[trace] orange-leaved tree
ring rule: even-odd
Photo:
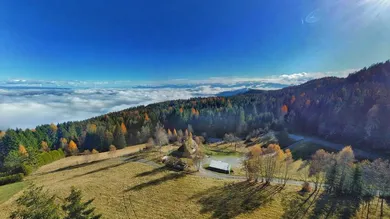
[[[144,119],[145,121],[149,121],[150,119],[147,113],[144,114]]]
[[[28,153],[24,145],[19,145],[19,150],[18,150],[20,155],[24,157],[27,157],[28,155]]]
[[[283,105],[281,108],[282,113],[285,114],[288,112],[288,108],[287,105]]]
[[[124,123],[122,123],[121,126],[121,131],[123,134],[127,134],[127,129]]]
[[[296,100],[296,99],[295,95],[293,95],[290,102],[292,105]]]
[[[78,148],[76,143],[72,140],[71,140],[68,145],[68,152],[72,155],[76,155],[78,152]]]

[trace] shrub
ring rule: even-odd
[[[179,170],[184,170],[187,166],[188,165],[179,158],[174,157],[170,156],[164,161],[166,162],[164,162],[167,167],[173,168]]]
[[[50,162],[51,160],[51,156],[50,158],[48,152],[44,152],[39,155],[40,156],[42,161],[42,165],[44,165]]]
[[[110,153],[111,152],[115,152],[116,151],[116,147],[114,145],[110,145],[109,148]]]
[[[4,177],[10,175],[10,173],[8,172],[0,172],[0,177]]]
[[[81,154],[84,155],[90,155],[92,153],[88,150],[83,150],[85,151]]]
[[[21,167],[21,172],[26,176],[31,174],[33,170],[33,167],[27,164],[22,164]]]
[[[50,163],[65,157],[65,154],[63,150],[61,149],[57,150],[53,150],[48,152],[42,152],[38,157],[38,166],[42,166]]]
[[[94,154],[99,154],[99,150],[98,152],[96,149],[93,149],[91,153]]]
[[[24,177],[23,173],[17,173],[19,174],[15,174],[3,177],[0,177],[0,186],[3,185],[4,185],[16,182],[22,181],[23,177]]]
[[[61,148],[57,150],[57,151],[60,156],[60,158],[64,158],[65,157],[65,153],[64,152]]]
[[[312,191],[312,188],[309,182],[304,182],[302,185],[301,193],[302,192],[303,193],[307,193]]]

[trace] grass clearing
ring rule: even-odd
[[[2,186],[0,186],[0,204],[4,203],[5,202],[11,198],[14,195],[22,190],[26,185],[26,183],[24,182],[18,182],[16,183],[10,184]]]
[[[301,141],[300,143],[297,143],[291,151],[294,159],[299,159],[306,160],[311,158],[311,157],[317,150],[322,149],[323,149],[329,152],[337,152],[337,150],[334,150],[322,145],[310,142]]]
[[[264,187],[262,184],[231,180],[221,180],[191,175],[181,172],[170,171],[162,167],[153,167],[144,163],[136,162],[137,159],[143,159],[156,156],[156,150],[145,153],[137,153],[133,155],[86,163],[66,168],[62,167],[54,170],[42,171],[38,174],[34,174],[26,178],[27,183],[33,183],[39,186],[44,186],[49,193],[58,195],[61,200],[69,194],[72,185],[83,191],[85,200],[95,198],[94,204],[98,213],[103,213],[103,218],[234,218],[288,218],[288,211],[299,209],[299,203],[307,197],[298,195],[299,186],[288,186],[281,190],[280,186],[276,185]],[[11,200],[0,204],[0,218],[7,218],[15,207],[14,201],[19,195],[14,195]],[[314,203],[308,206],[308,215],[321,209],[326,198],[320,194]],[[378,217],[378,211],[373,211],[376,205],[372,204],[371,216]],[[341,215],[335,210],[335,214],[327,218],[337,218]],[[333,206],[324,206],[330,210],[325,212],[333,211]],[[386,217],[389,211],[386,205]],[[348,203],[346,200],[340,203]]]
[[[154,168],[146,164],[135,162],[124,162],[124,158],[114,158],[84,165],[70,169],[62,169],[28,177],[27,180],[39,186],[43,185],[50,193],[56,194],[61,198],[66,197],[69,193],[71,185],[83,190],[86,199],[95,198],[94,204],[97,208],[97,212],[103,213],[105,218],[135,218],[134,211],[138,218],[209,218],[223,207],[217,205],[215,210],[208,208],[207,200],[217,199],[218,193],[208,194],[208,191],[217,191],[222,194],[227,181],[206,178],[170,171],[163,168]],[[283,212],[275,209],[280,209],[279,202],[279,194],[272,199],[276,200],[249,210],[241,206],[238,216],[245,218],[249,216],[253,218],[264,217],[279,218]],[[0,218],[7,218],[16,203],[8,202],[0,205]],[[238,201],[245,202],[244,196],[228,203],[232,206]],[[238,194],[242,185],[232,190],[232,194]],[[257,207],[257,198],[250,201]],[[296,187],[288,187],[288,190],[296,190]],[[233,185],[240,182],[230,181]],[[228,201],[226,194],[224,199]]]
[[[209,156],[240,156],[245,153],[247,152],[247,148],[246,148],[243,146],[239,147],[238,145],[240,144],[243,145],[243,142],[239,142],[238,144],[237,142],[237,147],[236,149],[234,142],[233,144],[229,143],[219,143],[207,144],[203,145],[204,151],[205,154]]]

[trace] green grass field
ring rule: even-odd
[[[14,195],[19,192],[25,187],[26,183],[24,182],[18,182],[16,183],[10,184],[8,185],[0,186],[0,204],[4,203],[6,201],[12,197]]]

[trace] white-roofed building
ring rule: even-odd
[[[209,169],[214,170],[219,172],[223,172],[231,174],[230,173],[231,169],[231,165],[228,163],[220,161],[212,160],[210,162]]]

